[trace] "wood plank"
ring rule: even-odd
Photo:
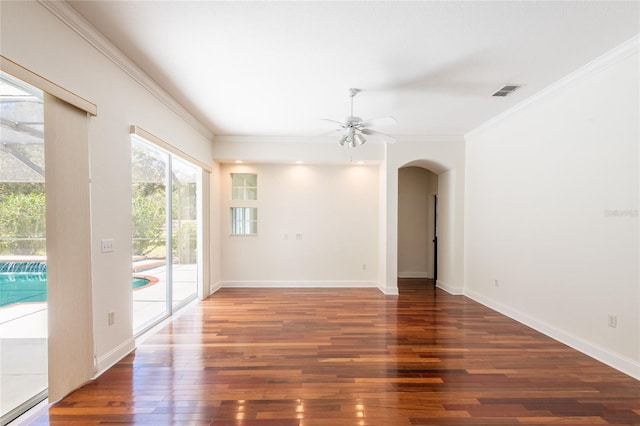
[[[400,282],[400,296],[386,296],[373,289],[224,289],[176,319],[92,383],[72,393],[55,405],[33,424],[173,424],[289,426],[395,425],[592,424],[640,424],[640,382],[462,296],[453,296],[434,288],[431,281],[414,279]]]

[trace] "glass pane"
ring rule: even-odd
[[[237,235],[248,235],[257,234],[257,208],[252,208],[246,207],[242,208],[238,207],[231,207],[232,234]]]
[[[244,186],[247,187],[257,187],[257,174],[244,174],[245,183]]]
[[[5,74],[0,72],[0,116],[3,120],[0,135],[0,228],[0,416],[0,423],[4,424],[45,398],[48,384],[47,351],[48,322],[47,317],[46,244],[45,168],[44,149],[44,121],[42,92]]]
[[[245,186],[244,181],[245,181],[244,176],[246,175],[242,174],[233,173],[231,174],[232,180],[232,188],[236,188],[243,187]]]
[[[246,188],[246,194],[244,199],[249,200],[257,200],[257,188]]]
[[[169,314],[167,303],[167,194],[166,187],[169,157],[167,153],[133,137],[132,142],[132,197],[133,231],[132,285],[133,289],[133,331],[139,331],[152,324],[159,319]]]
[[[232,200],[257,200],[257,174],[237,173],[231,173],[232,185]]]
[[[241,234],[242,232],[242,228],[241,230],[243,211],[241,208],[231,208],[231,216],[232,234]]]
[[[198,188],[200,169],[183,160],[172,156],[172,228],[172,243],[173,253],[172,266],[173,270],[172,277],[172,297],[174,306],[184,303],[197,297],[198,239]]]

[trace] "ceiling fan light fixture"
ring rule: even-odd
[[[363,134],[368,135],[381,136],[388,142],[394,142],[395,139],[383,133],[369,129],[369,126],[378,124],[382,125],[391,124],[395,124],[396,120],[391,116],[372,119],[365,121],[361,118],[354,115],[353,110],[353,99],[358,93],[360,89],[349,88],[350,108],[350,115],[342,121],[327,119],[321,119],[335,123],[340,126],[338,130],[341,134],[338,139],[338,143],[342,146],[346,145],[351,148],[363,145],[367,141]]]

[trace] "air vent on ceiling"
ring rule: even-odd
[[[522,87],[522,85],[510,84],[511,85],[506,85],[501,88],[492,95],[492,96],[497,97],[504,97],[514,92],[521,87]]]

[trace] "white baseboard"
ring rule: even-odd
[[[533,318],[528,315],[497,302],[471,290],[465,289],[464,295],[483,305],[488,307],[525,325],[562,343],[636,379],[640,381],[640,364],[632,360],[609,351],[539,320]]]
[[[223,287],[223,283],[218,281],[219,282],[213,283],[211,283],[209,287],[209,295],[212,295]]]
[[[360,288],[379,288],[378,282],[372,281],[224,281],[219,283],[219,288],[351,288],[355,287]]]
[[[388,295],[396,296],[399,295],[399,290],[397,285],[394,287],[388,288],[390,287],[383,287],[380,285],[378,285],[378,288],[383,294]]]
[[[464,289],[459,287],[455,287],[441,280],[436,280],[436,287],[437,287],[453,295],[463,295],[464,293]]]
[[[213,286],[211,294],[223,288],[378,288],[383,294],[390,295],[399,295],[397,286],[393,288],[382,287],[378,282],[372,281],[222,281]]]
[[[426,272],[407,271],[403,271],[398,273],[398,278],[418,278],[429,279],[428,273]]]
[[[102,356],[96,360],[95,373],[93,378],[97,378],[99,376],[135,349],[135,341],[133,337],[131,337],[124,342]]]

